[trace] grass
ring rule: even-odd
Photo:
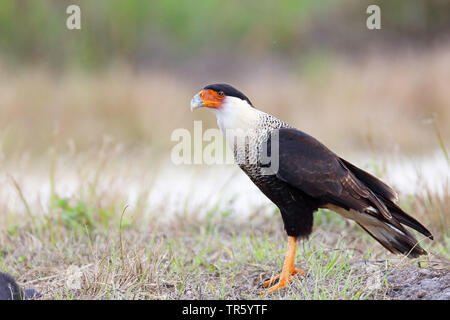
[[[164,217],[165,212],[146,200],[158,190],[156,181],[130,201],[122,192],[129,187],[122,179],[136,174],[132,167],[120,173],[111,152],[105,149],[105,153],[110,155],[108,163],[94,154],[82,156],[94,169],[79,171],[77,176],[78,192],[63,197],[61,187],[66,181],[58,179],[68,173],[61,164],[67,161],[61,154],[46,178],[55,180],[48,201],[26,199],[29,194],[21,189],[20,179],[10,181],[11,189],[17,191],[20,202],[8,207],[3,199],[0,204],[6,214],[1,216],[0,247],[0,269],[13,274],[24,287],[36,287],[46,299],[260,299],[261,282],[280,272],[287,243],[279,214],[269,202],[262,207],[251,207],[247,217],[240,217],[231,200],[224,198],[204,203],[201,214],[185,200],[172,217]],[[390,270],[415,266],[418,262],[391,255],[354,224],[327,210],[321,210],[315,214],[314,232],[309,239],[301,242],[297,255],[297,267],[307,271],[307,278],[295,280],[290,287],[264,298],[277,299],[388,299],[390,290],[386,277]],[[448,267],[450,241],[447,216],[449,199],[430,195],[402,201],[402,205],[414,211],[414,216],[430,228],[436,237],[434,242],[425,241],[423,245],[432,254],[420,259],[422,266],[434,268]],[[135,158],[136,169],[149,159]],[[185,195],[188,200],[196,188],[188,188]],[[164,176],[151,176],[147,179],[164,179]],[[168,199],[163,195],[162,201],[169,206]],[[103,162],[103,168],[96,165]]]
[[[45,299],[243,299],[259,299],[260,283],[280,270],[285,248],[284,234],[278,227],[281,221],[275,216],[268,220],[259,222],[271,230],[265,232],[253,231],[249,225],[226,223],[219,218],[216,222],[220,227],[220,232],[205,232],[201,225],[189,224],[170,231],[160,225],[157,232],[149,226],[139,228],[135,226],[126,228],[123,234],[124,253],[121,257],[121,245],[118,230],[100,230],[81,232],[74,232],[62,226],[53,226],[54,233],[44,232],[39,238],[31,225],[2,239],[4,250],[1,260],[2,269],[16,275],[25,286],[35,286],[43,293]],[[384,299],[388,288],[384,285],[372,290],[367,289],[368,279],[373,276],[369,266],[377,266],[376,248],[368,255],[353,249],[361,240],[337,236],[336,246],[327,246],[330,237],[329,233],[316,228],[314,237],[301,245],[297,256],[298,266],[308,271],[307,279],[295,281],[294,285],[269,298],[308,299]],[[81,269],[81,289],[67,288],[67,269],[72,265]],[[397,263],[389,258],[385,263],[391,266]],[[377,267],[380,277],[384,277],[383,268]],[[338,236],[339,230],[333,230]]]

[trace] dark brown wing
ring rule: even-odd
[[[422,224],[407,214],[395,204],[396,194],[391,188],[377,178],[351,164],[338,156],[317,140],[308,134],[292,128],[284,128],[277,131],[276,137],[279,145],[279,168],[276,174],[278,178],[325,204],[336,205],[346,210],[354,210],[371,215],[390,224],[403,232],[408,233],[400,223],[413,228],[431,239],[432,235]],[[372,211],[371,207],[377,209]]]
[[[401,228],[400,224],[394,220],[389,212],[382,202],[378,200],[374,193],[355,176],[343,163],[339,157],[321,143],[314,138],[296,129],[279,129],[277,138],[279,142],[279,168],[276,174],[278,178],[295,187],[301,190],[310,196],[317,199],[324,204],[333,204],[348,210],[353,209],[360,212],[365,212],[371,207],[377,209],[376,211],[372,210],[369,214],[378,215],[385,220],[391,222],[397,227]]]
[[[347,168],[362,182],[369,188],[378,196],[380,196],[387,200],[394,201],[398,199],[396,192],[389,186],[376,177],[365,171],[357,167],[351,163],[345,160],[346,159],[338,158],[344,165]]]
[[[343,160],[314,138],[296,129],[281,129],[273,133],[269,141],[269,151],[273,148],[274,141],[278,141],[279,168],[275,175],[282,181],[312,197],[323,207],[331,208],[346,217],[354,220],[385,247],[392,252],[405,254],[412,258],[427,253],[420,246],[414,236],[400,224],[403,223],[414,228],[431,238],[429,231],[414,219],[402,211],[399,207],[394,204],[395,194],[392,189],[371,175]]]

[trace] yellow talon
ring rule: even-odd
[[[288,248],[283,266],[282,271],[280,275],[275,277],[271,277],[271,279],[263,283],[263,287],[268,288],[271,284],[272,286],[265,291],[261,292],[261,296],[266,294],[271,293],[287,286],[292,280],[293,276],[298,275],[304,276],[307,274],[302,270],[294,268],[295,259],[295,255],[297,244],[297,237],[288,237]],[[279,280],[276,284],[272,285],[277,279]]]

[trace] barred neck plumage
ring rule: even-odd
[[[246,101],[238,99],[229,99],[229,103],[219,110],[214,110],[217,117],[217,122],[223,134],[228,145],[233,152],[236,163],[251,177],[259,176],[260,169],[258,164],[261,150],[263,149],[270,132],[275,129],[286,128],[291,128],[288,124],[273,116],[249,106]]]
[[[218,125],[226,139],[230,147],[234,147],[235,142],[234,139],[230,139],[230,137],[239,137],[246,136],[251,141],[256,138],[261,143],[267,135],[270,130],[290,127],[289,125],[277,118],[271,115],[261,111],[248,105],[246,101],[233,97],[229,97],[223,108],[213,110],[216,115]]]

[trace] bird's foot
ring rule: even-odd
[[[265,295],[286,287],[297,275],[304,276],[307,274],[302,270],[294,268],[291,272],[286,275],[282,274],[278,276],[274,277],[272,277],[268,280],[263,283],[263,287],[266,288],[272,285],[272,286],[265,291],[261,292],[260,296],[261,295]]]

